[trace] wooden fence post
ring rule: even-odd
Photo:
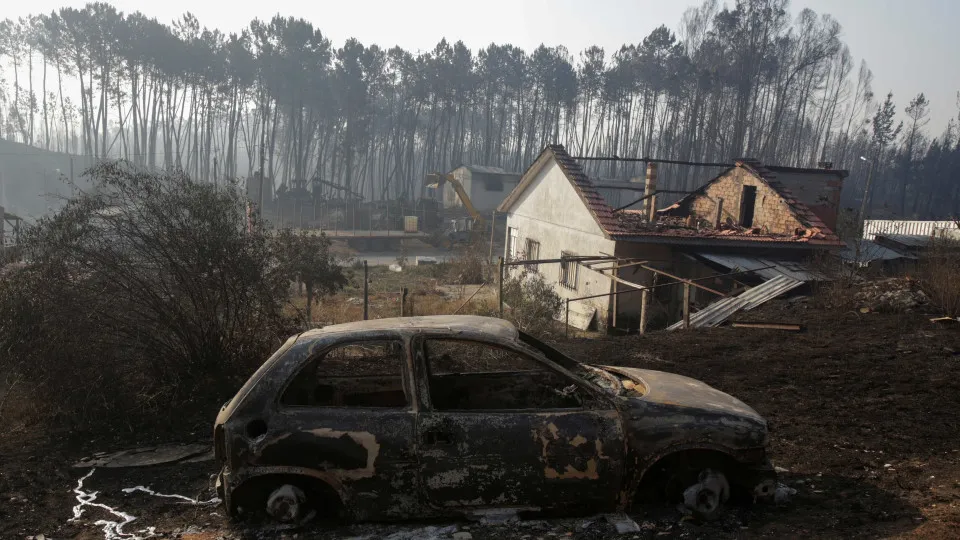
[[[499,317],[502,318],[504,314],[504,300],[503,296],[504,286],[504,261],[502,256],[498,258],[498,287],[499,285],[498,293],[499,313]]]
[[[639,335],[645,335],[648,318],[649,289],[646,288],[641,291],[641,310],[639,328]]]
[[[369,306],[368,283],[368,261],[364,259],[363,264],[363,273],[364,277],[363,290],[363,320],[369,320],[369,312],[368,310]]]

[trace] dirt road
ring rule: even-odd
[[[728,329],[575,340],[557,345],[584,359],[671,371],[699,378],[748,402],[770,421],[772,454],[785,482],[798,492],[788,505],[739,508],[718,524],[698,525],[682,520],[672,508],[638,507],[632,515],[643,528],[627,538],[878,537],[956,538],[960,536],[960,326],[936,326],[925,315],[825,312],[801,302],[781,303],[758,315],[808,324],[807,333]],[[89,507],[73,522],[77,480],[90,471],[70,468],[71,462],[90,453],[161,440],[206,441],[210,422],[201,414],[177,435],[119,426],[115,438],[81,436],[49,431],[39,435],[7,430],[0,440],[0,538],[21,538],[42,533],[48,538],[105,538],[103,520],[118,521],[103,508]],[[198,539],[275,537],[278,531],[236,528],[224,521],[221,508],[122,490],[140,485],[162,492],[204,501],[210,497],[211,462],[128,469],[98,469],[84,481],[83,493],[98,492],[96,500],[137,519],[124,526],[125,533],[153,528],[157,535]],[[603,519],[578,518],[496,526],[466,523],[443,524],[363,525],[298,531],[299,538],[450,538],[454,531],[469,533],[471,538],[602,538],[614,532]]]

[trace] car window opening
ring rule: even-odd
[[[580,408],[584,405],[577,385],[566,377],[550,369],[531,358],[505,348],[483,343],[452,339],[430,339],[424,343],[429,376],[430,396],[434,408],[438,410],[488,410],[561,409]]]
[[[289,407],[356,407],[397,408],[406,407],[409,401],[404,389],[402,378],[402,368],[404,361],[404,350],[402,342],[397,340],[355,342],[337,345],[309,362],[296,376],[281,398],[281,405]]]

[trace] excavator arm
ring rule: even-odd
[[[473,205],[462,183],[451,174],[435,173],[428,175],[428,180],[432,178],[436,179],[437,189],[441,188],[444,182],[450,183],[453,188],[462,202],[465,208],[474,221],[474,228],[480,230],[485,230],[485,220]]]

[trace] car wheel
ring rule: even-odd
[[[708,469],[704,469],[696,476],[695,480],[687,479],[682,492],[682,503],[685,511],[689,512],[697,519],[705,521],[712,521],[722,515],[724,503],[730,498],[730,487],[725,475],[721,472]]]
[[[268,515],[279,522],[284,523],[296,523],[302,520],[306,513],[307,508],[307,504],[306,496],[302,490],[296,486],[289,484],[284,484],[273,491],[269,496],[266,502],[266,510]]]

